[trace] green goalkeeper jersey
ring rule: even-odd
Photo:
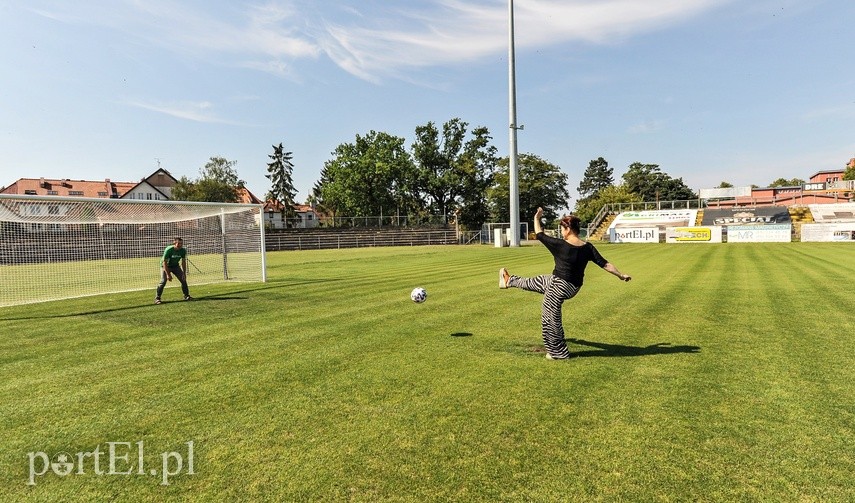
[[[161,263],[166,262],[168,267],[179,267],[182,259],[186,258],[186,249],[182,247],[183,248],[176,249],[174,245],[170,245],[165,248],[162,259]]]

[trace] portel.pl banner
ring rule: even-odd
[[[609,232],[610,234],[610,241],[613,243],[659,243],[659,227],[629,227],[627,228],[611,228]]]

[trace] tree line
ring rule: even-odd
[[[456,221],[465,228],[478,229],[487,221],[505,221],[509,220],[508,159],[499,157],[488,128],[481,126],[470,128],[469,123],[454,117],[440,126],[431,121],[415,128],[413,141],[409,146],[405,138],[373,130],[337,146],[324,166],[306,201],[331,216],[361,217],[366,216],[441,216],[448,222]],[[538,206],[547,207],[546,216],[553,218],[569,204],[568,177],[559,167],[533,154],[519,155],[521,218],[532,215]],[[245,182],[237,175],[234,161],[212,156],[194,180],[183,175],[173,189],[173,197],[180,200],[235,202]],[[296,190],[293,183],[293,154],[280,145],[274,145],[267,167],[271,188],[264,199],[283,202],[283,212],[292,212]]]
[[[331,216],[362,217],[389,216],[439,216],[474,230],[486,222],[507,222],[509,218],[509,160],[498,156],[488,128],[480,126],[469,129],[469,123],[454,117],[440,127],[432,122],[415,127],[413,142],[408,146],[405,138],[373,130],[337,146],[324,166],[306,201]],[[590,222],[605,204],[696,199],[698,195],[679,178],[671,177],[656,164],[631,163],[617,184],[614,171],[602,156],[590,161],[577,188],[579,196],[573,212],[584,222]],[[553,220],[569,205],[568,176],[560,167],[532,153],[521,153],[518,159],[520,221],[526,221],[542,206],[546,219]],[[245,183],[237,174],[234,161],[213,156],[200,171],[197,179],[182,176],[173,189],[173,198],[179,200],[236,202]],[[267,176],[272,184],[264,199],[282,202],[283,217],[292,218],[297,191],[293,184],[294,156],[279,143],[268,156]],[[768,186],[800,185],[804,180],[779,178]],[[855,168],[846,173],[855,179]],[[722,182],[719,187],[733,187],[727,182]]]

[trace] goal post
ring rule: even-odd
[[[152,297],[160,277],[160,260],[165,247],[171,244],[174,237],[181,237],[188,252],[188,280],[191,286],[221,282],[266,282],[266,266],[261,204],[245,204],[134,200],[0,194],[0,275],[3,285],[0,289],[0,307],[93,295],[152,289]]]

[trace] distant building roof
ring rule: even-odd
[[[264,204],[264,212],[280,212],[284,209],[284,205],[280,201],[274,200],[267,200]],[[300,204],[294,204],[293,208],[296,212],[301,213],[318,212],[315,209],[308,205]]]
[[[247,189],[247,188],[243,187],[238,189],[238,203],[249,204],[263,204],[263,202],[253,194]]]
[[[3,188],[0,193],[5,194],[28,195],[44,195],[67,196],[97,198],[118,198],[137,184],[130,182],[114,182],[109,179],[97,181],[38,178],[21,178],[7,187]]]
[[[826,174],[838,174],[842,175],[845,171],[845,167],[840,169],[828,170],[821,170],[810,176],[809,178],[813,178],[819,175]]]

